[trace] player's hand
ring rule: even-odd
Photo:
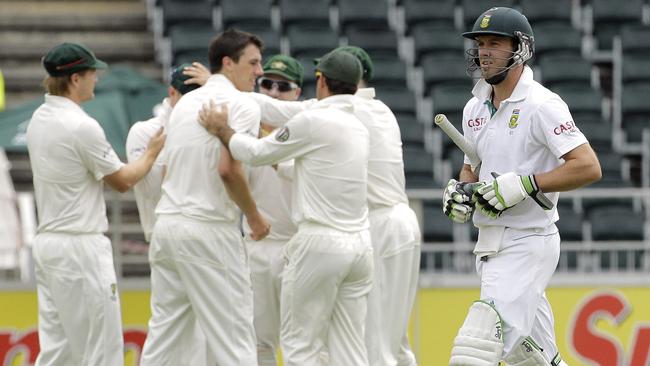
[[[474,183],[459,182],[452,178],[448,183],[443,194],[442,207],[443,212],[453,221],[457,223],[465,223],[470,219],[474,210],[474,203],[472,200],[472,187],[477,185]]]
[[[184,85],[197,84],[201,86],[205,84],[211,75],[210,71],[202,64],[198,62],[192,62],[191,66],[185,67],[182,74],[189,76],[190,78],[184,81]]]
[[[476,201],[476,205],[481,212],[489,217],[496,218],[506,209],[514,206],[529,196],[533,198],[541,207],[548,210],[552,208],[552,203],[548,202],[543,196],[537,185],[534,175],[524,176],[520,176],[512,172],[500,175],[493,172],[492,175],[495,176],[495,180],[491,182],[483,182],[474,194]]]
[[[211,134],[219,137],[219,132],[227,127],[228,119],[228,109],[227,104],[215,105],[214,101],[210,100],[209,103],[205,103],[199,113],[199,123]]]
[[[159,156],[158,155],[164,146],[166,138],[166,134],[164,133],[164,129],[162,126],[151,138],[148,144],[147,151],[155,156]]]
[[[258,212],[254,213],[254,214],[246,216],[247,222],[251,229],[251,233],[250,235],[253,240],[258,241],[264,239],[270,232],[270,225],[262,215]]]

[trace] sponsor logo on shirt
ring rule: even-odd
[[[513,129],[517,127],[518,125],[518,121],[520,110],[521,109],[514,109],[509,120],[509,125],[507,126],[511,129]]]
[[[577,131],[577,129],[574,122],[573,121],[569,121],[562,123],[553,129],[553,133],[558,136],[565,133],[571,134]]]
[[[467,126],[469,127],[474,131],[478,131],[487,123],[487,119],[484,117],[478,117],[473,119],[469,119],[467,122]]]
[[[285,126],[277,132],[275,136],[275,139],[280,142],[284,142],[288,140],[290,136],[290,132],[287,126]]]

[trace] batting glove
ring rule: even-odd
[[[473,193],[471,184],[457,181],[455,179],[451,179],[448,183],[443,194],[443,203],[442,207],[444,214],[450,218],[453,222],[460,223],[465,223],[470,219],[474,211],[474,202],[471,197]]]
[[[491,174],[496,178],[491,183],[483,182],[481,186],[477,188],[474,197],[476,200],[476,205],[482,213],[489,217],[496,218],[506,209],[514,206],[529,196],[533,198],[541,207],[548,210],[552,208],[552,203],[547,200],[542,194],[537,185],[534,175],[524,176],[519,176],[512,172],[498,176],[495,172]]]

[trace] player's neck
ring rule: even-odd
[[[509,71],[507,76],[500,84],[493,85],[492,102],[497,109],[499,108],[501,102],[506,99],[510,97],[516,86],[520,78],[523,71],[523,67],[518,67]]]

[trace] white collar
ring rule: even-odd
[[[533,81],[533,71],[529,66],[525,66],[523,71],[510,97],[504,100],[503,102],[513,102],[525,99],[528,94],[528,90]],[[480,79],[473,88],[472,93],[474,96],[483,102],[490,99],[492,94],[492,85],[488,84],[484,79]]]
[[[357,92],[354,95],[364,99],[374,99],[376,95],[375,89],[371,87],[367,87],[369,88],[358,88]]]

